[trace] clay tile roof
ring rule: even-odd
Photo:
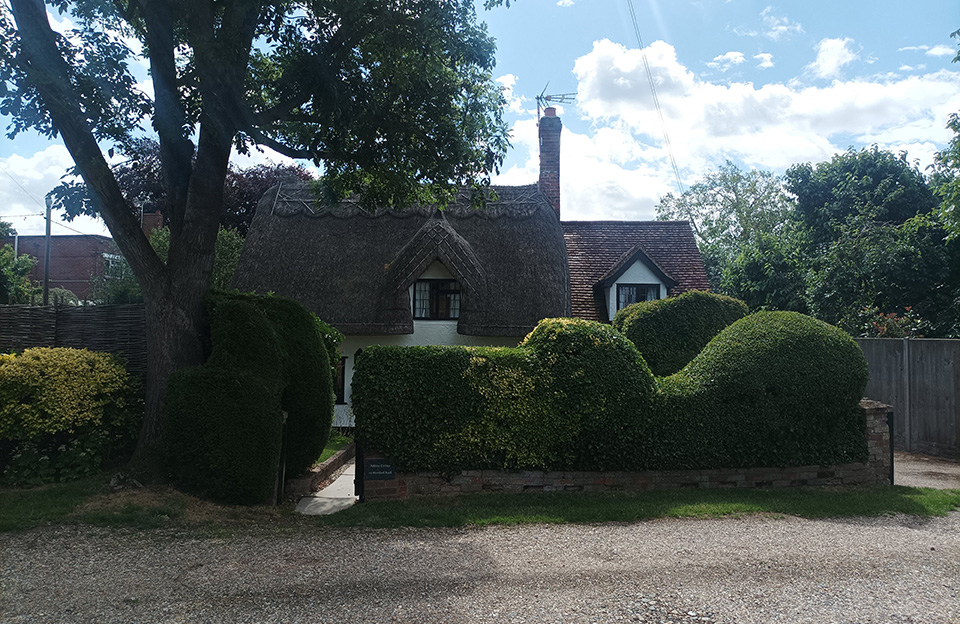
[[[594,287],[622,267],[625,260],[641,251],[667,276],[677,281],[668,294],[673,295],[690,290],[710,290],[706,274],[689,222],[684,221],[572,221],[561,223],[566,244],[570,270],[571,302],[573,316],[590,320],[607,320],[606,305]]]

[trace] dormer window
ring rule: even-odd
[[[625,307],[634,303],[655,300],[660,298],[660,284],[617,284],[617,311]]]
[[[414,319],[423,320],[454,320],[459,318],[461,297],[459,283],[452,279],[420,279],[415,282],[414,293]]]

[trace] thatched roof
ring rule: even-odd
[[[690,290],[710,290],[706,274],[690,225],[687,221],[573,221],[562,223],[568,253],[571,284],[572,310],[574,316],[590,320],[607,320],[606,300],[601,292],[636,260],[642,261],[654,271],[668,287],[668,294],[672,296]]]
[[[519,337],[530,331],[541,318],[570,315],[570,285],[566,249],[558,216],[535,186],[493,187],[498,197],[479,210],[472,208],[465,192],[441,213],[433,206],[417,206],[401,211],[384,209],[368,212],[351,200],[331,207],[319,206],[309,185],[287,181],[268,191],[260,203],[246,240],[233,285],[244,291],[273,292],[296,299],[327,322],[348,334],[371,335],[413,333],[413,321],[408,288],[434,260],[440,260],[461,284],[462,298],[458,331],[463,334]]]

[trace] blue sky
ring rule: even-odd
[[[664,119],[683,185],[688,186],[729,159],[745,167],[782,172],[794,163],[827,161],[834,153],[875,144],[896,151],[904,150],[924,168],[951,138],[944,126],[948,113],[960,111],[960,64],[950,63],[958,47],[949,34],[960,27],[960,3],[953,0],[907,2],[846,0],[768,3],[745,0],[632,0],[645,49],[639,50],[627,0],[512,0],[511,7],[477,12],[498,42],[496,77],[506,88],[513,145],[497,182],[514,185],[537,181],[536,96],[546,88],[548,94],[577,92],[576,101],[558,107],[563,123],[561,174],[564,219],[651,219],[660,196],[678,190],[643,64],[644,56],[656,83]],[[0,215],[24,234],[43,233],[42,218],[19,216],[41,212],[40,202],[71,163],[61,144],[25,135],[13,141],[0,137]],[[82,232],[104,233],[101,223],[79,220],[67,225]],[[262,153],[255,161],[281,158]],[[59,225],[54,233],[72,233]]]

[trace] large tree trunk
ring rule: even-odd
[[[164,292],[145,294],[147,361],[147,373],[145,381],[145,412],[135,452],[129,468],[142,479],[151,480],[163,479],[162,424],[162,413],[167,381],[171,373],[183,368],[201,365],[204,360],[202,337],[206,331],[203,303],[205,288],[200,287],[172,290],[168,286]]]

